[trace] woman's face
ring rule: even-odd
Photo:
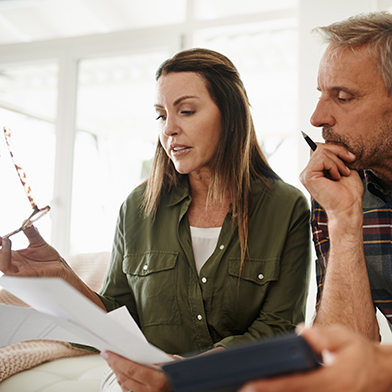
[[[160,123],[160,141],[166,152],[172,161],[177,171],[182,174],[200,174],[206,171],[210,173],[221,135],[221,116],[219,108],[212,99],[201,76],[193,72],[174,72],[162,76],[158,79],[157,86],[156,105],[157,119]]]

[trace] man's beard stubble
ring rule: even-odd
[[[350,169],[358,170],[369,169],[377,171],[378,167],[383,166],[392,159],[392,113],[386,111],[379,122],[377,132],[371,140],[371,143],[366,143],[364,139],[353,140],[334,133],[331,127],[326,126],[322,128],[322,138],[332,144],[341,145],[356,156],[355,162],[350,163],[345,162]]]

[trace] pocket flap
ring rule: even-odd
[[[278,280],[279,276],[280,268],[280,257],[264,259],[254,259],[246,260],[242,271],[240,274],[240,269],[241,259],[229,259],[229,274],[238,278],[239,277],[245,280],[251,281],[259,285],[267,284],[267,282],[274,281]]]
[[[178,252],[152,251],[147,251],[149,252],[128,255],[124,257],[123,264],[123,272],[126,274],[138,276],[146,276],[150,274],[158,272],[172,269],[175,267],[178,257]]]

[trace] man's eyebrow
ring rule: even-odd
[[[177,106],[183,101],[189,99],[197,99],[200,97],[189,95],[185,95],[187,96],[183,96],[174,101],[173,106]],[[158,104],[155,104],[154,107],[157,108],[163,108],[163,106]]]
[[[355,94],[355,91],[351,89],[344,86],[335,86],[330,88],[327,90],[334,91],[340,91],[349,92],[347,93]],[[322,89],[319,87],[317,87],[317,90],[320,92],[322,92]]]
[[[349,92],[353,91],[349,88],[342,86],[334,86],[336,87],[332,87],[331,90],[336,91],[343,91]]]

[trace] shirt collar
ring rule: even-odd
[[[378,197],[384,201],[387,202],[391,202],[391,197],[390,190],[386,191],[381,185],[377,176],[370,170],[363,170],[359,172],[364,181],[365,189],[372,194]]]
[[[168,199],[168,206],[173,206],[181,202],[185,199],[190,198],[190,187],[188,177],[187,175],[183,175],[179,184],[172,187],[171,191],[169,192]],[[268,190],[264,184],[260,180],[252,179],[252,200],[255,201],[261,195],[259,194],[264,194],[268,192]],[[250,215],[252,215],[255,208],[255,202],[252,202],[251,210]],[[232,214],[232,204],[230,204],[230,210]],[[274,180],[270,179],[271,183]]]
[[[183,175],[179,184],[178,185],[174,185],[169,193],[168,206],[173,206],[181,202],[186,198],[190,197],[190,188],[189,184],[188,177],[187,175]]]

